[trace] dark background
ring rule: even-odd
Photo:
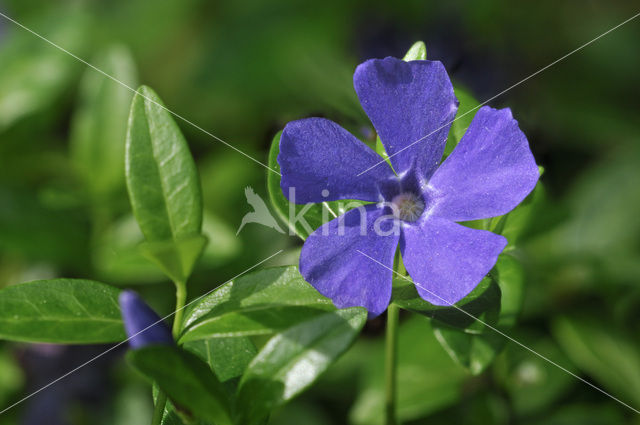
[[[0,0],[1,11],[91,63],[115,43],[129,49],[137,67],[138,81],[154,88],[169,108],[264,163],[271,139],[289,120],[313,115],[333,118],[363,137],[371,128],[352,90],[352,73],[358,63],[370,57],[402,56],[415,40],[425,41],[429,59],[443,61],[454,83],[466,88],[482,102],[639,12],[634,2],[544,0],[535,2],[486,1],[324,2],[273,1],[209,2],[198,0],[144,1],[80,1]],[[640,17],[490,102],[491,107],[511,106],[544,173],[546,200],[529,226],[521,254],[527,273],[527,289],[523,314],[511,335],[636,408],[640,407],[640,171]],[[60,276],[90,278],[137,289],[161,312],[169,312],[173,301],[171,284],[135,253],[140,236],[130,214],[124,183],[101,200],[90,197],[70,153],[71,128],[79,103],[79,81],[92,70],[0,16],[0,287],[23,281]],[[473,378],[452,361],[434,338],[427,321],[404,317],[400,356],[401,415],[411,424],[639,424],[639,415],[512,343],[487,372]],[[266,170],[184,122],[179,122],[199,165],[209,226],[216,235],[189,286],[192,295],[211,289],[281,248],[287,249],[276,264],[295,264],[300,241],[252,224],[234,237],[242,216],[250,210],[243,193],[247,185],[266,196]],[[0,424],[134,424],[150,422],[150,395],[143,381],[128,368],[117,350],[0,416]],[[366,413],[380,400],[379,376],[382,368],[380,323],[370,322],[361,340],[315,387],[273,417],[273,424],[372,424]],[[63,347],[6,343],[0,344],[0,406],[9,405],[102,351],[105,347]]]

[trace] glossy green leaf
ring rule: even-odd
[[[437,339],[453,359],[475,375],[482,373],[502,350],[506,344],[506,338],[492,329],[488,329],[484,326],[474,329],[482,329],[483,333],[470,333],[444,325],[438,321],[434,321],[432,326]],[[498,319],[489,325],[502,331],[514,325],[522,307],[524,284],[524,275],[521,265],[513,256],[503,254],[499,258],[494,268],[490,274],[491,278],[500,289],[499,314]],[[481,320],[487,320],[482,316]]]
[[[336,310],[331,301],[321,295],[305,281],[294,266],[263,269],[241,277],[223,285],[194,304],[185,314],[184,329],[180,341],[184,342],[215,337],[226,337],[270,334],[287,328],[297,323],[326,312]]]
[[[427,51],[425,43],[421,41],[418,41],[413,44],[407,52],[403,59],[404,61],[423,60],[427,60]]]
[[[280,186],[280,176],[268,170],[267,175],[267,182],[270,201],[273,208],[292,233],[297,235],[304,240],[316,229],[325,223],[342,214],[348,210],[363,204],[364,202],[353,200],[325,202],[321,204],[311,204],[299,205],[291,203],[284,195]],[[279,153],[279,145],[282,132],[278,132],[272,141],[269,153],[269,167],[275,171],[280,172],[280,167],[277,161],[277,157]]]
[[[73,162],[82,180],[87,186],[90,193],[95,196],[101,196],[122,188],[125,180],[124,165],[124,157],[127,126],[127,118],[133,94],[131,90],[115,82],[92,69],[87,69],[80,85],[79,103],[73,118],[71,144]],[[94,63],[97,67],[130,87],[137,87],[137,74],[131,53],[124,46],[112,46],[98,55]]]
[[[324,314],[292,327],[270,339],[248,367],[241,380],[238,397],[238,410],[241,424],[258,424],[269,412],[290,400],[308,387],[343,353],[351,346],[367,319],[367,311],[360,307],[354,307]]]
[[[213,338],[189,342],[183,345],[185,349],[197,355],[208,364],[220,381],[225,384],[231,395],[235,393],[238,378],[243,374],[246,368],[258,351],[252,341],[247,337],[231,337],[229,338]]]
[[[480,318],[489,323],[495,323],[500,304],[500,287],[488,277],[482,280],[472,292],[453,306],[436,306],[426,301],[420,297],[413,282],[408,278],[397,278],[393,280],[392,302],[403,309],[427,316],[451,327],[462,329],[469,333],[478,333],[483,331],[483,327],[474,318]]]
[[[124,340],[125,336],[118,303],[118,289],[98,282],[78,279],[53,279],[29,282],[10,286],[0,291],[0,338],[11,340],[48,343],[81,344],[118,342]]]
[[[202,221],[202,196],[196,167],[185,139],[170,113],[165,109],[159,97],[149,87],[141,86],[135,94],[131,107],[126,143],[126,179],[132,208],[141,230],[149,242],[176,240],[200,234]]]
[[[208,241],[205,235],[195,235],[169,241],[154,241],[142,243],[139,248],[144,256],[155,264],[168,276],[175,282],[186,282],[193,269],[194,265],[200,257],[204,250]]]
[[[173,346],[155,345],[131,351],[127,354],[128,361],[139,371],[158,386],[180,409],[185,409],[195,416],[219,425],[231,425],[232,423],[230,403],[226,391],[207,364],[194,354]]]

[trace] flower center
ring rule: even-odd
[[[393,210],[393,214],[401,220],[409,222],[416,222],[425,209],[424,201],[417,195],[411,192],[405,192],[397,195],[392,199]]]

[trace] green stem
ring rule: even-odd
[[[176,289],[176,303],[172,333],[174,339],[177,340],[178,337],[181,330],[184,306],[185,306],[187,293],[186,288],[186,282],[174,282]],[[157,397],[152,420],[152,425],[160,425],[162,420],[167,400],[166,394],[160,389]]]
[[[158,393],[155,406],[152,420],[151,425],[160,425],[162,421],[164,413],[167,397],[165,393],[161,389]]]
[[[386,413],[386,425],[397,425],[398,423],[396,415],[397,363],[398,321],[399,323],[399,307],[394,304],[390,304],[387,311],[386,338],[385,380],[386,382],[385,407]]]
[[[187,292],[186,288],[186,284],[182,282],[174,282],[176,287],[176,305],[173,325],[172,332],[174,339],[178,340],[177,339],[180,333],[181,329],[184,308],[186,300]]]

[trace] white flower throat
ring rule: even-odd
[[[421,197],[411,192],[403,192],[392,198],[392,206],[393,214],[401,220],[408,222],[415,222],[422,214],[425,208],[425,204]]]

